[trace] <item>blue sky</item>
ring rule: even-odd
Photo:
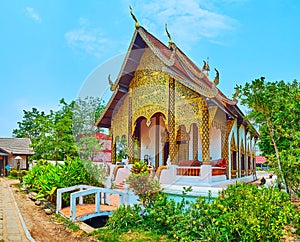
[[[128,5],[132,6],[140,24],[166,44],[168,40],[163,27],[167,23],[174,42],[193,60],[200,66],[209,57],[211,69],[215,67],[220,71],[220,81],[219,88],[227,95],[232,96],[234,86],[262,76],[271,81],[282,80],[291,81],[300,77],[299,61],[300,51],[299,37],[300,33],[300,0],[203,0],[169,1],[159,0],[149,1],[127,0],[109,1],[89,0],[83,1],[63,0],[42,1],[0,0],[0,62],[1,70],[0,81],[1,85],[0,120],[0,137],[11,137],[12,131],[23,116],[22,110],[29,110],[34,107],[42,110],[57,109],[59,100],[64,97],[68,102],[77,98],[80,92],[95,69],[113,58],[126,52],[134,31],[134,23],[129,13]],[[107,94],[108,82],[100,77],[99,84],[93,84],[93,91]]]

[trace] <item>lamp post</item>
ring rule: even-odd
[[[16,156],[18,157],[15,157],[15,159],[17,163],[17,171],[20,171],[21,163],[22,159],[23,160],[20,156]]]

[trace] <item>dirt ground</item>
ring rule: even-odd
[[[16,186],[17,181],[10,181],[11,185],[15,199],[22,214],[23,218],[30,233],[33,238],[38,242],[58,242],[62,241],[67,242],[72,241],[77,242],[86,241],[84,242],[95,241],[99,240],[89,237],[81,230],[74,232],[69,229],[53,215],[46,215],[43,208],[35,205],[33,201],[29,199],[25,193],[20,191],[20,189]]]

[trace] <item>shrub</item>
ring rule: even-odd
[[[115,210],[113,214],[109,219],[107,226],[117,232],[122,232],[130,230],[128,229],[136,228],[140,226],[142,222],[141,211],[141,207],[137,205],[135,205],[132,207],[128,205],[122,205],[116,210]]]
[[[118,231],[127,231],[138,227],[150,231],[155,231],[156,234],[166,235],[170,238],[180,241],[280,241],[284,232],[284,227],[288,225],[293,225],[297,233],[299,233],[299,226],[300,214],[295,214],[294,209],[287,194],[276,189],[263,188],[250,184],[241,184],[231,185],[220,193],[220,196],[212,201],[212,200],[202,197],[197,198],[195,202],[188,202],[183,198],[190,189],[184,189],[182,196],[182,201],[178,203],[171,199],[169,199],[167,194],[160,192],[144,206],[143,215],[140,215],[141,208],[137,207],[132,208],[123,206],[114,212],[108,223],[111,229]]]
[[[56,196],[56,192],[57,188],[67,187],[82,184],[97,186],[102,186],[102,184],[86,169],[83,161],[78,158],[72,159],[68,158],[63,164],[52,165],[44,160],[40,160],[23,178],[23,182],[29,189],[38,193],[39,198],[43,197],[47,199],[52,202],[55,202]],[[62,198],[65,204],[69,204],[69,193],[64,193]],[[98,169],[95,166],[94,169]]]
[[[132,189],[135,194],[138,195],[141,202],[144,205],[148,204],[151,200],[154,200],[157,195],[157,194],[161,192],[160,185],[159,181],[154,179],[149,170],[146,164],[141,161],[137,162],[135,162],[131,170],[131,172],[126,181],[128,184],[130,189]]]
[[[9,176],[13,178],[17,178],[18,176],[18,171],[15,169],[11,169],[9,172]]]
[[[275,189],[259,188],[255,185],[242,183],[242,184],[231,185],[225,190],[210,204],[205,203],[204,199],[198,199],[198,201],[192,205],[187,215],[187,220],[193,221],[192,223],[197,229],[192,229],[193,233],[191,237],[196,238],[204,238],[209,241],[262,241],[279,241],[283,233],[284,226],[289,224],[293,218],[294,214],[293,206],[290,202],[288,195]],[[180,231],[180,227],[177,229]]]

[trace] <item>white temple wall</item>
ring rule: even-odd
[[[161,141],[162,139],[162,133],[163,133],[165,129],[165,125],[164,121],[163,116],[160,116],[159,125],[160,123],[159,132],[159,166],[162,166],[163,164],[163,145]]]
[[[252,169],[251,163],[251,161],[249,165],[248,161],[249,156],[250,158],[250,160],[252,155],[251,154],[252,147],[251,146],[251,134],[249,130],[246,134],[246,143],[245,141],[246,151],[247,162],[246,169],[247,171]]]
[[[212,123],[212,125],[210,129],[210,154],[211,160],[214,160],[222,158],[222,150],[221,131],[222,127],[226,126],[226,114],[219,108],[218,108]]]
[[[210,159],[213,160],[220,159],[221,157],[222,146],[221,145],[221,131],[215,127],[211,127],[210,132]]]
[[[192,129],[193,125],[189,126],[191,127],[186,127],[189,129],[187,130],[189,133],[190,140],[189,143],[189,155],[188,159],[191,160],[193,160],[193,127]]]
[[[150,158],[153,164],[154,164],[155,160],[155,128],[152,128],[156,126],[155,125],[154,120],[151,119],[152,122],[149,128],[146,124],[146,119],[143,119],[141,122],[141,159],[143,160],[145,155],[148,155]]]

